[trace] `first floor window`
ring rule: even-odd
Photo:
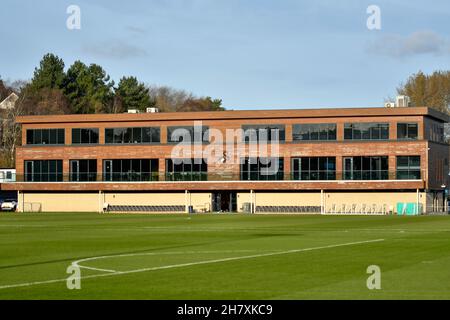
[[[252,157],[241,159],[241,180],[284,180],[284,158],[268,157]]]
[[[81,160],[70,160],[70,181],[97,181],[97,159],[89,160],[83,159]]]
[[[104,181],[154,181],[158,180],[158,159],[113,159],[109,160],[103,160],[103,177]]]
[[[205,160],[200,158],[190,159],[183,159],[166,159],[166,180],[173,181],[200,181],[207,180],[207,164]]]
[[[344,173],[344,180],[386,180],[389,178],[388,169],[388,156],[360,156],[358,157],[346,157],[343,159]]]
[[[32,182],[44,182],[63,181],[62,160],[25,160],[25,181]]]
[[[336,157],[302,157],[300,158],[292,158],[292,178],[295,180],[336,180]]]
[[[398,156],[396,166],[396,173],[397,179],[421,179],[420,156]]]

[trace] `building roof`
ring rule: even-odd
[[[0,103],[0,109],[5,109],[3,110],[15,108],[14,107],[15,103],[19,98],[17,94],[13,92],[11,94],[2,101]]]
[[[145,113],[133,114],[129,113],[113,114],[82,114],[60,115],[24,116],[20,116],[16,119],[18,123],[26,124],[47,123],[69,123],[106,122],[125,121],[129,122],[136,121],[197,120],[267,119],[318,118],[341,117],[359,117],[363,116],[367,117],[386,116],[428,116],[444,122],[449,122],[450,116],[433,109],[425,107],[383,108],[333,108],[311,109],[292,109],[270,110],[240,110],[218,111],[184,112],[150,113]]]

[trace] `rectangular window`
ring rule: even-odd
[[[445,124],[443,123],[439,123],[435,121],[429,121],[425,122],[425,135],[426,139],[431,141],[443,143],[446,141],[446,135],[444,128],[445,128]]]
[[[26,145],[63,145],[65,142],[65,129],[26,129]]]
[[[292,176],[293,180],[336,180],[336,157],[302,157],[300,158],[292,158]]]
[[[30,182],[46,182],[63,181],[62,160],[25,160],[24,164],[25,168],[25,181]]]
[[[336,124],[328,123],[321,124],[297,124],[293,125],[292,132],[294,142],[295,141],[323,141],[336,140]]]
[[[421,173],[420,156],[397,156],[396,163],[396,176],[398,180],[405,179],[421,179]]]
[[[166,159],[166,180],[171,181],[207,181],[207,164],[205,160],[206,159],[196,158],[194,159]]]
[[[111,160],[103,160],[103,181],[158,181],[158,173],[159,159],[113,159]]]
[[[397,139],[408,139],[417,140],[418,138],[418,124],[416,123],[398,123],[397,126]]]
[[[99,129],[97,128],[73,128],[72,131],[72,144],[98,144],[99,140]]]
[[[105,144],[132,144],[155,143],[160,143],[160,127],[131,127],[129,128],[105,128]]]
[[[269,142],[269,143],[285,141],[285,125],[242,125],[243,133],[243,139],[246,143],[250,143]]]
[[[362,157],[344,157],[343,161],[344,177],[345,180],[386,180],[389,178],[388,167],[388,156],[364,156]]]
[[[266,157],[255,157],[247,158],[241,158],[241,167],[240,172],[241,176],[241,180],[284,180],[284,158]]]
[[[167,138],[169,143],[205,143],[209,142],[209,126],[171,126],[167,128]]]
[[[389,140],[389,123],[344,123],[344,140]]]
[[[89,160],[83,159],[81,160],[70,160],[70,181],[97,181],[97,159]]]

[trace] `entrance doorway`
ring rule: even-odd
[[[237,196],[236,192],[226,191],[222,191],[218,192],[214,192],[212,198],[212,208],[214,212],[236,212],[237,210]]]

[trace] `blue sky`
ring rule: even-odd
[[[147,84],[167,85],[200,95],[223,99],[223,105],[229,109],[260,109],[381,106],[386,97],[395,95],[395,88],[410,75],[420,70],[427,72],[440,69],[450,69],[450,0],[421,1],[407,0],[387,1],[337,0],[172,0],[128,1],[2,0],[0,15],[0,74],[3,79],[30,79],[35,66],[46,52],[52,52],[63,58],[67,67],[77,59],[87,63],[98,63],[117,81],[122,75],[133,75]],[[366,27],[367,7],[373,3],[381,8],[381,30],[370,30]],[[78,5],[81,10],[81,30],[66,29],[67,7],[72,4]]]

